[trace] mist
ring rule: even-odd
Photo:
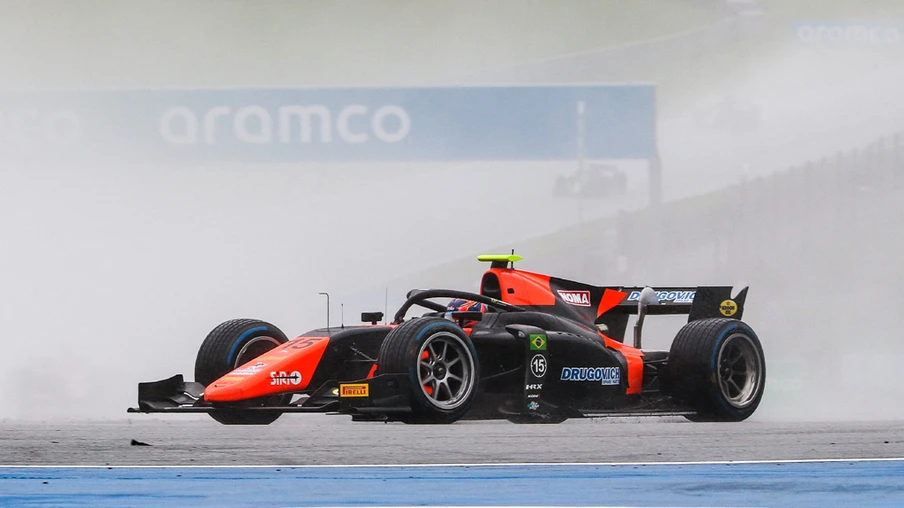
[[[904,417],[901,324],[902,179],[875,177],[875,163],[901,173],[904,161],[856,156],[881,138],[889,148],[904,119],[904,6],[894,1],[732,1],[700,0],[433,2],[390,0],[370,3],[245,1],[135,2],[4,1],[0,6],[0,253],[0,314],[7,367],[0,373],[0,419],[124,419],[140,382],[193,372],[195,354],[207,331],[228,318],[253,317],[273,322],[291,336],[326,324],[326,305],[319,292],[331,292],[333,322],[355,323],[360,312],[394,308],[412,287],[440,286],[476,290],[482,269],[476,254],[513,249],[526,258],[518,267],[602,285],[751,285],[744,319],[757,331],[766,351],[768,388],[755,420],[899,419]],[[554,196],[556,178],[576,171],[578,161],[311,162],[169,161],[154,157],[126,157],[113,145],[70,156],[27,144],[13,116],[23,92],[54,90],[128,90],[375,86],[528,85],[545,84],[644,83],[656,85],[657,148],[662,165],[662,210],[682,200],[770,180],[794,168],[811,167],[809,175],[770,202],[703,200],[695,217],[734,217],[676,225],[668,231],[612,227],[611,219],[650,207],[649,165],[637,160],[608,160],[627,176],[626,191],[599,199]],[[647,326],[647,347],[666,348],[682,322],[668,318]],[[825,184],[819,171],[840,157],[867,177]]]

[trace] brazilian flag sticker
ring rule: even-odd
[[[530,344],[530,350],[547,350],[547,338],[545,334],[531,334],[529,338]]]

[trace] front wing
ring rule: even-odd
[[[331,413],[358,415],[387,415],[411,412],[410,391],[407,374],[382,374],[372,378],[345,382],[332,381],[326,383],[310,395],[301,396],[284,405],[260,405],[259,401],[249,400],[229,404],[208,402],[203,399],[204,385],[194,382],[185,382],[182,374],[166,379],[152,382],[138,383],[138,407],[127,408],[129,413],[213,413],[219,411],[234,411],[238,409],[251,412],[276,411],[287,413]]]

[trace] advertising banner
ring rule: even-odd
[[[277,89],[235,89],[0,92],[0,154],[54,153],[88,155],[118,154],[170,161],[307,162],[520,160],[560,160],[577,158],[578,109],[583,104],[585,156],[592,159],[650,159],[655,151],[655,88],[649,85],[560,86]]]

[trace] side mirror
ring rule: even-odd
[[[449,316],[452,320],[457,322],[460,327],[462,327],[466,321],[481,321],[484,317],[483,313],[475,311],[457,311],[449,313]]]
[[[383,312],[361,312],[361,322],[371,322],[371,324],[375,325],[382,320],[384,316]]]
[[[522,340],[526,343],[529,339],[531,335],[546,334],[545,330],[536,326],[520,324],[505,325],[505,330],[517,339]]]

